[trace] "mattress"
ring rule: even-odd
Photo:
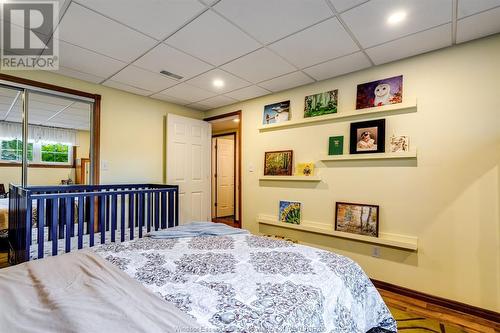
[[[147,237],[127,242],[101,245],[93,248],[95,252],[141,283],[164,300],[172,303],[192,318],[208,332],[356,332],[397,332],[396,323],[374,286],[358,264],[348,258],[331,252],[278,240],[247,234],[235,235],[170,239],[154,239]]]

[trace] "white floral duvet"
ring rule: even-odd
[[[396,324],[379,294],[359,265],[347,258],[327,251],[248,234],[172,239],[153,239],[148,237],[124,243],[111,243],[94,248],[97,253],[123,270],[165,300],[171,302],[189,315],[208,332],[344,332],[348,333],[365,332],[397,332]]]

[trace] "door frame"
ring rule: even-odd
[[[238,115],[240,121],[238,122],[237,141],[237,151],[238,149],[237,157],[237,161],[235,158],[235,164],[238,160],[237,166],[238,175],[236,180],[235,185],[237,185],[238,191],[237,200],[238,198],[238,208],[237,221],[240,228],[242,227],[242,216],[243,204],[241,199],[242,197],[242,151],[241,146],[243,134],[242,131],[242,121],[243,123],[242,114],[242,110],[231,112],[202,119],[208,122],[219,119]]]
[[[237,148],[236,144],[237,140],[237,132],[229,132],[227,133],[212,135],[212,139],[215,138],[229,136],[233,136],[234,138],[233,164],[234,168],[233,181],[234,185],[233,190],[234,214],[236,218],[236,205],[237,201],[236,194],[237,190],[236,186],[237,182],[236,172],[237,166]],[[215,173],[218,174],[217,170],[218,170],[218,163],[217,156],[218,158],[217,152],[218,154],[217,144],[216,144],[215,167]],[[215,187],[214,185],[215,193],[215,203],[217,203],[217,191],[218,177],[215,177]],[[215,218],[217,218],[217,210],[218,206],[216,204],[215,209]],[[238,208],[240,208],[239,206],[238,204]]]

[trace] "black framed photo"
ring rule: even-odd
[[[367,121],[350,123],[350,154],[377,153],[381,153],[385,152],[385,119]]]

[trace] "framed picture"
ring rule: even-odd
[[[391,104],[402,103],[403,87],[403,75],[393,77],[361,84],[357,85],[356,109],[361,109]]]
[[[343,155],[344,137],[342,136],[334,136],[329,138],[329,142],[328,155]]]
[[[281,222],[293,224],[300,224],[301,220],[301,203],[293,201],[279,201],[279,218]]]
[[[407,136],[395,136],[393,135],[390,139],[390,152],[394,153],[403,152],[408,152],[409,150],[409,137]]]
[[[380,119],[378,120],[367,121],[352,123],[350,125],[350,154],[375,153],[381,153],[385,152],[385,119]]]
[[[292,176],[293,150],[287,150],[285,151],[279,151],[265,152],[264,165],[264,175],[273,175],[280,176],[285,175]]]
[[[296,175],[299,176],[312,176],[314,173],[314,163],[310,162],[311,163],[298,163],[296,167]]]
[[[337,113],[338,97],[338,90],[333,90],[331,91],[325,92],[305,97],[305,101],[304,118],[319,116],[328,114]]]
[[[277,103],[272,104],[264,106],[263,123],[264,125],[284,122],[290,120],[290,101],[285,101]]]
[[[340,202],[336,202],[335,219],[335,230],[345,232],[376,237],[378,237],[379,213],[379,206],[373,205]]]

